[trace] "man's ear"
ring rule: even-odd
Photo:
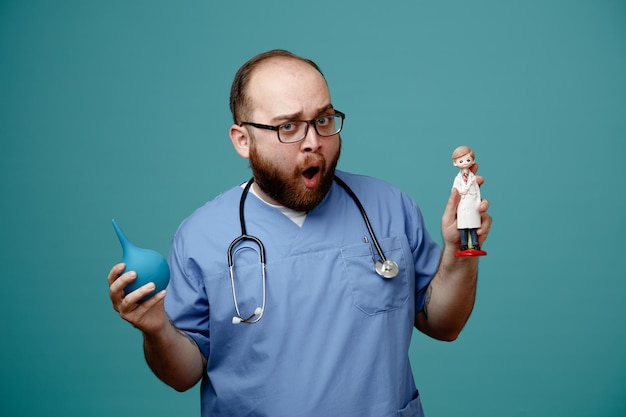
[[[229,133],[231,141],[235,149],[242,158],[248,159],[249,157],[250,143],[251,139],[248,131],[245,127],[233,124],[230,129]]]

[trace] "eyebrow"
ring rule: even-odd
[[[302,112],[300,111],[295,113],[291,114],[280,115],[272,118],[271,121],[272,122],[286,121],[290,121],[302,120],[303,116]],[[316,113],[316,115],[319,115],[326,111],[334,108],[332,104],[330,102],[329,104],[319,109]]]

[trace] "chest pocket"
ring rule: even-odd
[[[373,244],[367,242],[348,246],[341,248],[341,254],[346,276],[351,290],[354,305],[368,315],[375,315],[399,309],[406,304],[410,296],[410,287],[408,279],[409,274],[407,261],[398,237],[379,239],[380,245],[386,257],[398,263],[399,273],[395,278],[387,279],[378,275],[375,269],[375,262],[379,257]]]

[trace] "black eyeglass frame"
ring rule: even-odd
[[[276,131],[279,142],[288,144],[300,142],[305,139],[308,133],[309,125],[313,125],[316,133],[321,137],[330,137],[338,134],[341,132],[346,115],[342,111],[335,110],[335,114],[326,115],[322,115],[308,121],[304,120],[294,120],[279,124],[280,125],[268,125],[251,122],[241,122],[239,126],[249,125],[257,128],[269,130]],[[279,131],[280,127],[290,123],[294,123],[297,122],[302,122],[306,123],[305,127],[305,131],[303,137],[295,141],[291,141],[287,142],[283,141],[280,137]],[[325,117],[334,117],[338,115],[341,119],[341,124],[338,130],[334,133],[330,135],[324,135],[319,132],[316,122],[318,118]]]

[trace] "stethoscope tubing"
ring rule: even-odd
[[[252,324],[258,322],[262,317],[265,311],[266,295],[265,249],[263,244],[259,238],[247,234],[244,212],[245,201],[248,193],[255,179],[251,178],[244,188],[240,199],[239,210],[239,215],[241,230],[241,235],[233,240],[229,246],[227,253],[228,259],[229,272],[236,314],[233,318],[233,324],[241,323]],[[251,241],[257,244],[259,248],[259,257],[262,269],[262,306],[257,308],[250,316],[244,318],[240,312],[237,299],[234,275],[234,258],[233,253],[235,246],[243,241]],[[366,212],[360,201],[356,195],[344,181],[336,176],[334,178],[335,182],[343,188],[352,199],[358,208],[361,214],[373,244],[381,260],[376,263],[376,272],[385,278],[392,278],[396,276],[398,272],[397,264],[386,258],[372,227]]]
[[[365,224],[372,239],[372,242],[380,258],[383,263],[387,261],[387,259],[384,254],[382,250],[376,237],[366,212],[360,201],[356,195],[348,185],[342,180],[339,177],[335,176],[334,179],[350,196],[359,209],[364,220]]]
[[[235,305],[236,315],[233,319],[233,324],[240,323],[252,324],[259,321],[262,317],[265,311],[266,295],[265,251],[264,246],[260,239],[254,236],[247,234],[244,215],[244,207],[247,194],[255,178],[252,178],[247,184],[244,189],[240,200],[239,211],[239,215],[242,234],[231,242],[227,252],[230,278],[234,305]],[[234,276],[234,260],[233,251],[235,246],[242,241],[251,241],[257,244],[259,248],[259,257],[262,269],[262,305],[254,311],[251,315],[246,318],[242,316],[238,306]]]

